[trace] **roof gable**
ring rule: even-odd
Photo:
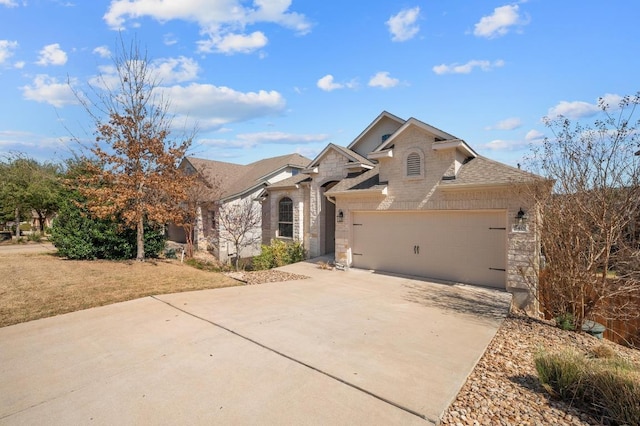
[[[412,117],[408,120],[395,132],[378,146],[373,152],[379,152],[393,145],[395,140],[410,127],[416,127],[433,135],[436,139],[436,141],[461,141],[460,139],[450,134],[430,125],[423,122]]]
[[[361,155],[347,148],[336,145],[330,142],[311,162],[307,167],[311,169],[319,165],[323,157],[330,151],[334,151],[346,158],[350,162],[359,164],[363,164],[367,166],[373,166],[372,162]]]
[[[374,150],[376,146],[380,144],[384,138],[393,133],[405,123],[406,121],[386,111],[384,111],[375,119],[349,144],[347,148],[358,153],[363,156]]]

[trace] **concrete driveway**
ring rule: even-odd
[[[309,261],[281,268],[287,271],[309,275],[312,279],[151,297],[7,327],[0,329],[0,424],[343,424],[433,424],[454,398],[506,315],[510,298],[507,293],[464,286],[454,286],[357,270],[345,272],[321,270]]]

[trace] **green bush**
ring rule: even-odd
[[[534,360],[537,373],[541,382],[547,391],[564,399],[572,400],[577,396],[579,389],[578,385],[584,376],[584,357],[578,352],[566,350],[568,351],[553,353],[546,353],[542,352],[537,355]]]
[[[585,409],[590,410],[597,416],[608,421],[607,423],[618,425],[640,425],[640,367],[630,363],[615,355],[608,354],[603,358],[592,358],[574,351],[565,350],[557,353],[546,353],[542,352],[536,355],[535,360],[536,369],[542,384],[549,392]]]
[[[94,218],[71,201],[67,201],[61,207],[52,225],[50,239],[56,247],[60,255],[72,259],[103,259],[116,260],[131,259],[136,257],[136,230],[122,229],[120,225],[114,221],[102,220]],[[157,258],[165,247],[165,237],[160,227],[145,226],[145,256],[151,258]]]
[[[572,331],[576,330],[575,318],[573,314],[568,312],[560,315],[555,318],[556,325],[563,330]]]
[[[598,368],[588,374],[588,386],[592,393],[588,395],[588,400],[606,418],[614,424],[625,425],[640,425],[640,375],[637,371],[613,366],[606,368]]]
[[[301,243],[297,241],[289,243],[279,240],[272,240],[271,245],[261,245],[261,254],[253,258],[252,264],[253,270],[264,270],[286,265],[304,260],[306,257],[306,253]]]
[[[43,235],[39,232],[34,232],[26,236],[28,241],[37,242],[41,242],[43,238]]]

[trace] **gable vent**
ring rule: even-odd
[[[418,153],[413,152],[407,156],[407,176],[421,176],[421,159]]]

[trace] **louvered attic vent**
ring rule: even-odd
[[[407,160],[407,176],[420,176],[421,172],[421,162],[420,155],[414,152],[408,155]]]

